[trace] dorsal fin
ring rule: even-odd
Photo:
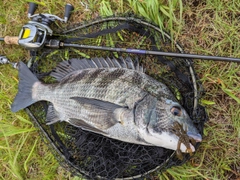
[[[85,69],[94,68],[123,68],[132,69],[137,71],[144,72],[144,69],[139,65],[139,61],[137,59],[133,62],[131,58],[129,57],[125,58],[121,57],[117,59],[115,58],[112,59],[108,57],[106,59],[101,57],[99,58],[95,57],[97,58],[87,59],[86,58],[82,59],[74,58],[67,61],[64,61],[58,64],[54,70],[52,71],[50,75],[55,78],[56,78],[57,81],[61,81],[65,76],[73,72],[73,71]]]

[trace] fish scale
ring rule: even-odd
[[[151,146],[159,146],[175,150],[178,148],[179,140],[178,133],[171,131],[175,122],[179,123],[190,136],[197,141],[201,141],[201,136],[193,124],[192,121],[184,109],[178,102],[166,85],[145,74],[142,68],[136,60],[135,64],[130,58],[125,59],[121,57],[118,59],[113,58],[111,64],[109,57],[107,61],[103,58],[83,59],[72,59],[68,61],[63,61],[55,68],[51,74],[52,77],[56,78],[57,82],[53,84],[44,84],[37,79],[23,62],[19,64],[19,90],[12,105],[12,111],[15,112],[36,102],[45,100],[49,102],[47,117],[47,124],[52,124],[61,121],[65,121],[76,127],[122,141],[132,143]],[[193,145],[189,142],[181,145],[180,149],[184,152],[190,147],[193,152],[195,150]]]
[[[124,93],[127,97],[134,94],[136,95],[142,91],[141,89],[137,89],[131,85],[128,81],[123,81],[125,82],[119,81],[115,82],[113,81],[109,81],[112,83],[108,83],[105,79],[105,82],[109,85],[107,86],[99,86],[100,83],[104,82],[104,80],[96,77],[97,78],[92,78],[91,83],[88,82],[90,82],[88,78],[86,77],[87,78],[82,80],[84,81],[78,81],[78,85],[77,83],[74,88],[74,86],[71,88],[76,90],[75,91],[71,91],[73,97],[75,95],[79,96],[95,98],[105,100],[111,102],[118,103],[117,99],[121,98],[125,99],[126,97],[122,96]],[[108,77],[108,72],[106,75],[105,73],[101,76],[105,76]],[[68,88],[70,88],[72,84],[68,83]],[[117,88],[115,88],[120,86],[121,84],[121,89]],[[63,88],[64,90],[64,87],[58,87],[62,89]],[[61,82],[59,86],[63,85]],[[85,84],[85,82],[86,81],[89,83]],[[127,105],[125,104],[118,104],[121,105]],[[75,82],[73,81],[69,80],[71,81],[69,82]],[[125,78],[124,76],[123,79]],[[121,101],[123,100],[118,100]]]

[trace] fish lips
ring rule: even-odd
[[[192,139],[196,142],[201,142],[202,140],[202,136],[201,135],[197,133],[198,134],[191,132],[187,132],[187,136],[188,135],[190,139]]]

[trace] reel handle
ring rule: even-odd
[[[74,9],[74,8],[71,4],[67,3],[65,6],[64,20],[66,23],[69,19],[71,14]]]
[[[32,16],[36,10],[38,6],[36,3],[30,2],[29,5],[28,13],[28,17]]]
[[[19,45],[18,41],[19,39],[19,37],[15,36],[5,36],[4,38],[4,42],[7,44],[12,44]]]

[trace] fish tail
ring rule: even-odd
[[[11,106],[11,110],[12,112],[16,112],[29,106],[37,101],[32,98],[32,90],[34,83],[39,82],[39,81],[37,78],[29,69],[23,62],[19,62],[19,79],[18,92]]]

